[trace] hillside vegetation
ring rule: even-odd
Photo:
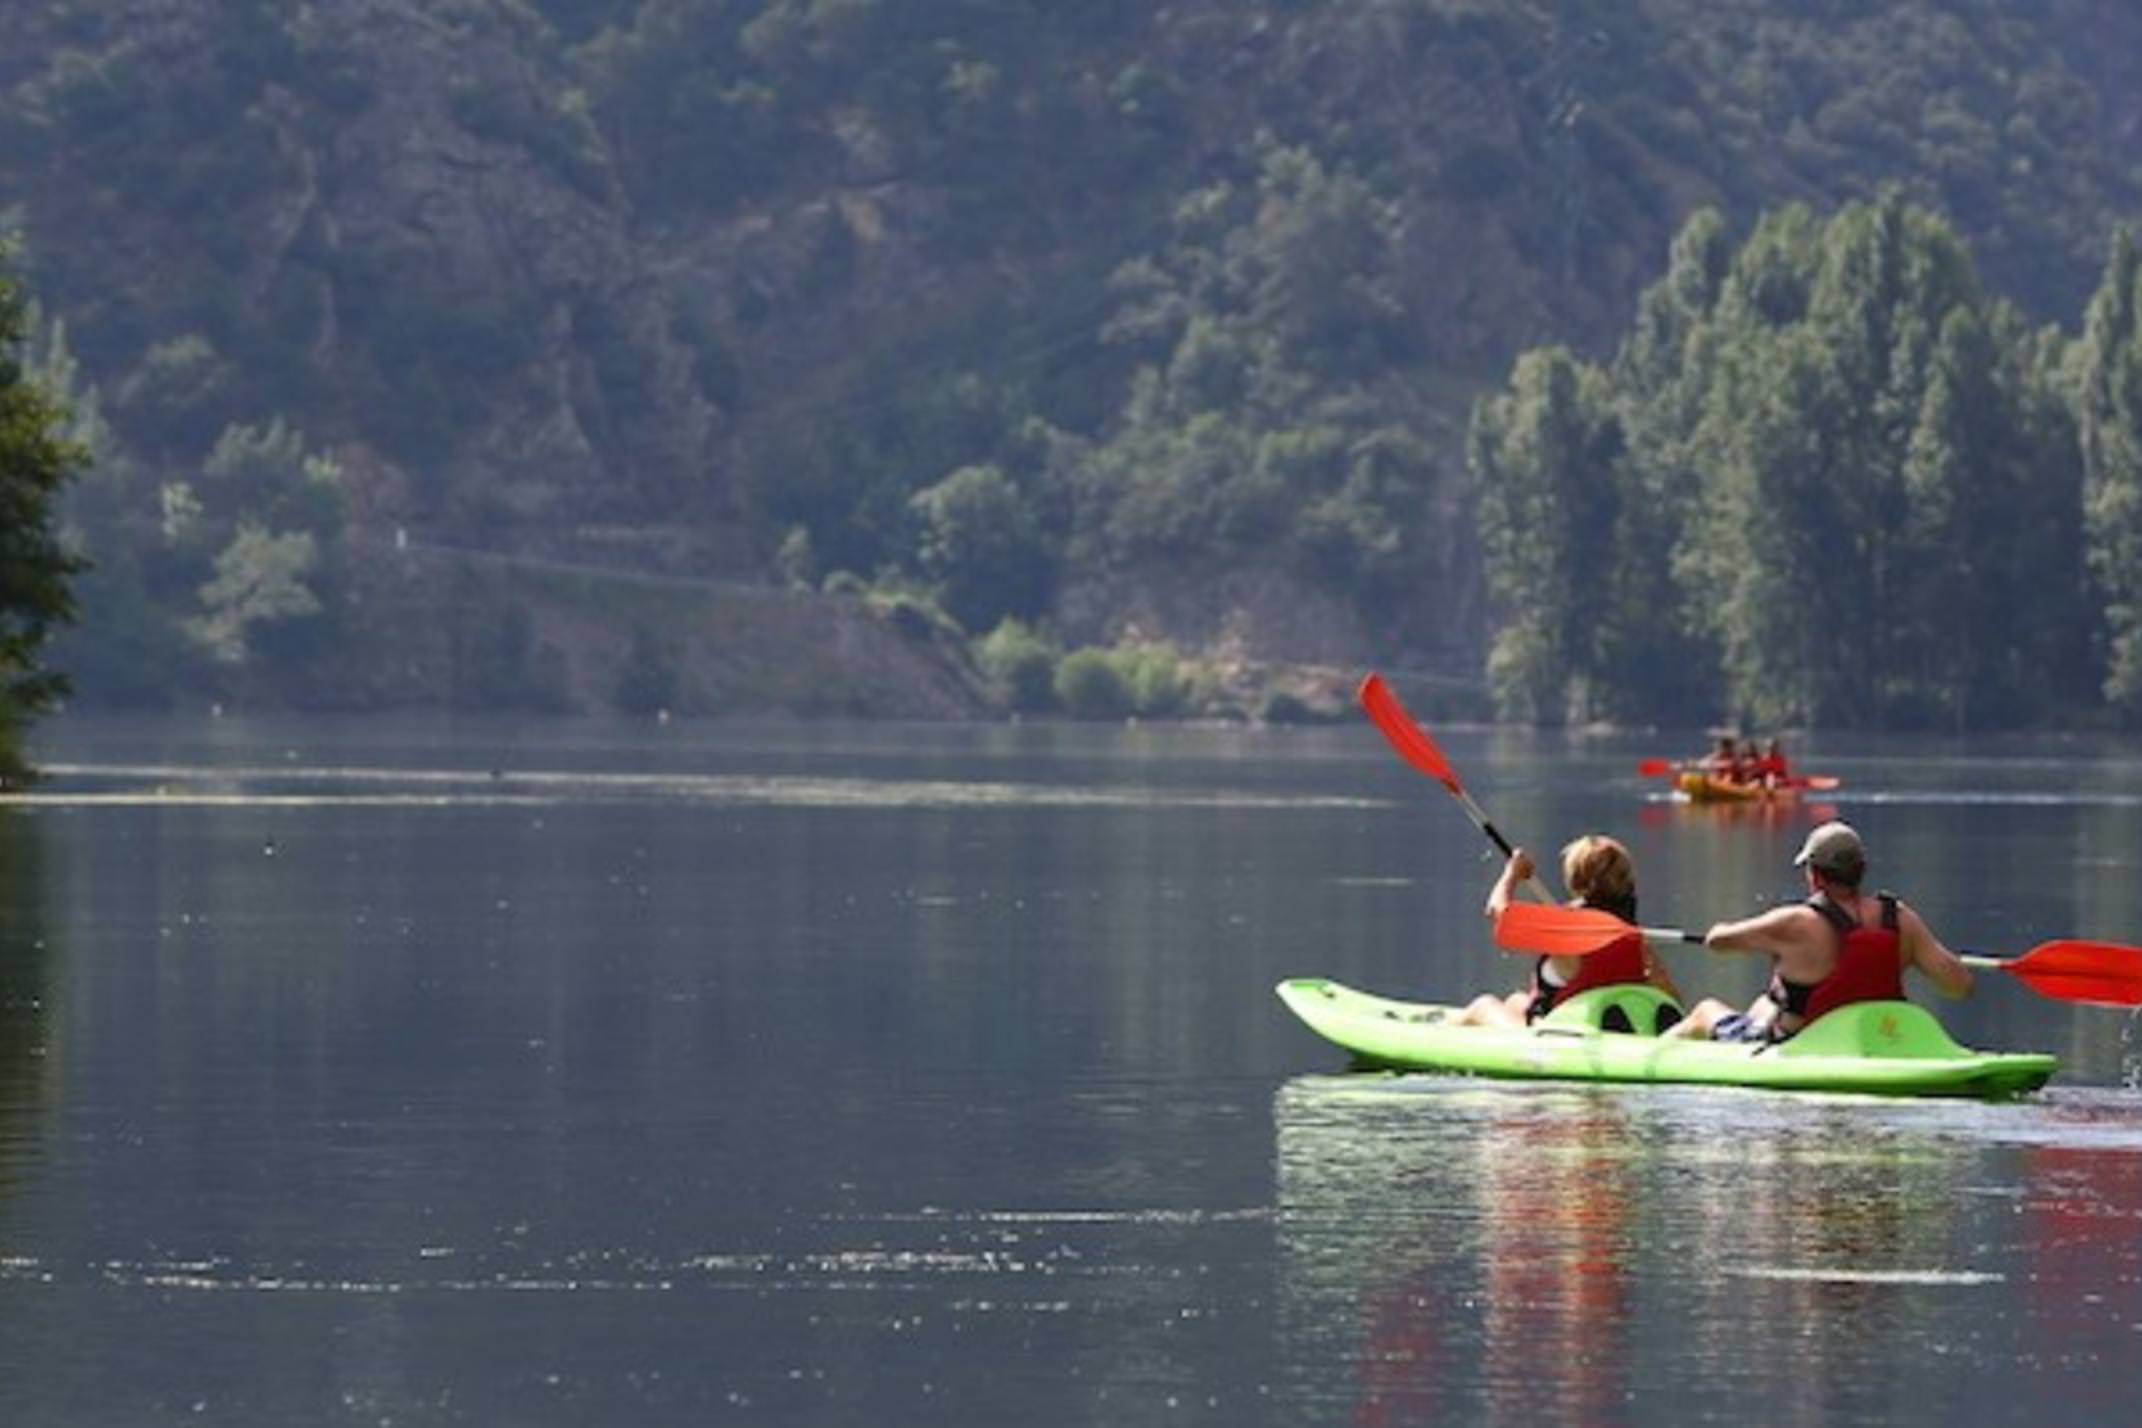
[[[1255,671],[1377,661],[1474,679],[1499,631],[1496,688],[1516,712],[1689,718],[1729,706],[1857,722],[1958,714],[1930,685],[1847,698],[1796,686],[1716,630],[1660,620],[1658,660],[1690,673],[1673,696],[1614,694],[1483,561],[1465,452],[1470,409],[1528,348],[1564,344],[1573,372],[1620,349],[1683,224],[1714,209],[1721,253],[1749,234],[1815,263],[1828,215],[1855,199],[1940,225],[1974,272],[1969,308],[1994,347],[2048,322],[2077,334],[2122,218],[2142,212],[2142,13],[2114,0],[1478,0],[1080,0],[365,0],[295,8],[252,0],[59,0],[0,10],[0,225],[21,230],[41,318],[33,355],[97,456],[69,517],[96,570],[82,585],[83,624],[58,651],[85,699],[157,703],[205,697],[340,708],[399,703],[966,712],[1003,706],[1286,711],[1331,689]],[[810,697],[706,631],[700,602],[753,602],[772,589],[815,593],[848,613],[796,624],[833,642]],[[917,662],[911,700],[879,663],[867,697],[842,694],[837,648],[861,617]],[[2095,690],[2121,633],[2100,618],[2063,688]],[[647,580],[686,581],[694,601],[646,600]],[[1663,567],[1647,534],[1615,568]],[[2001,697],[2002,717],[2046,717],[2039,700]],[[1518,384],[1563,380],[1536,362]]]

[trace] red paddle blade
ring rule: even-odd
[[[1646,777],[1667,776],[1676,772],[1676,765],[1671,761],[1660,757],[1641,760],[1638,766],[1639,775]]]
[[[1496,920],[1494,935],[1497,945],[1506,950],[1553,956],[1583,956],[1603,949],[1630,933],[1630,925],[1601,910],[1514,902],[1508,905]]]
[[[1426,775],[1442,783],[1454,794],[1462,794],[1462,787],[1451,765],[1425,729],[1413,720],[1380,675],[1372,672],[1361,683],[1358,694],[1361,705],[1400,756]]]
[[[1841,786],[1841,779],[1835,776],[1809,776],[1798,778],[1794,778],[1788,781],[1791,785],[1812,790],[1823,791],[1833,790]]]
[[[2125,1007],[2142,1006],[2142,948],[2087,940],[2066,940],[2044,943],[2012,961],[1999,963],[1999,967],[2047,997],[2087,1004]]]

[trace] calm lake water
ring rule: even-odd
[[[52,782],[0,811],[0,1424],[779,1424],[2022,1423],[2131,1421],[2142,1387],[2142,1047],[2127,1013],[2053,1003],[1995,975],[1942,1018],[1969,1044],[2060,1052],[2064,1072],[2037,1098],[1998,1106],[1353,1075],[1271,995],[1280,977],[1316,973],[1389,994],[1447,1001],[1518,983],[1524,966],[1491,950],[1477,907],[1495,866],[1453,800],[1396,760],[1367,725],[1315,731],[68,720],[39,731]],[[2067,934],[2142,942],[2142,766],[2132,745],[1827,742],[1804,761],[1847,780],[1833,806],[1867,833],[1877,869],[1956,945],[2007,953]],[[1449,755],[1498,824],[1544,851],[1587,828],[1619,833],[1637,852],[1647,921],[1703,924],[1792,893],[1791,853],[1819,808],[1753,816],[1655,803],[1634,762],[1674,746],[1441,730]],[[1759,971],[1689,950],[1672,963],[1689,990],[1752,995]]]

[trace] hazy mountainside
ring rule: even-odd
[[[1071,645],[1139,634],[1301,661],[1384,657],[1473,671],[1488,636],[1461,456],[1466,405],[1531,344],[1610,345],[1688,214],[1710,204],[1741,226],[1788,198],[1827,207],[1892,181],[1953,219],[1991,285],[2037,317],[2075,324],[2117,218],[2142,213],[2142,11],[2114,0],[1575,0],[1517,5],[1456,0],[1080,0],[350,0],[299,8],[248,0],[62,0],[0,9],[0,192],[80,402],[91,393],[105,475],[79,518],[108,588],[91,597],[90,670],[138,666],[123,650],[165,649],[137,697],[212,688],[308,702],[586,695],[569,627],[538,591],[410,578],[393,542],[621,565],[708,580],[819,585],[840,570],[932,599],[976,637],[1011,615]],[[391,646],[428,637],[465,666],[483,648],[523,673],[431,683]],[[384,639],[357,611],[388,596],[464,607]],[[685,643],[635,600],[620,627],[677,660]]]

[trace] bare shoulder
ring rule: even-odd
[[[1714,946],[1750,948],[1768,950],[1780,943],[1801,940],[1813,934],[1820,926],[1820,915],[1803,904],[1793,903],[1780,905],[1737,921],[1719,924],[1713,929],[1709,939]]]
[[[1748,926],[1771,932],[1785,933],[1808,932],[1825,926],[1819,913],[1804,903],[1793,902],[1779,905],[1747,919]]]

